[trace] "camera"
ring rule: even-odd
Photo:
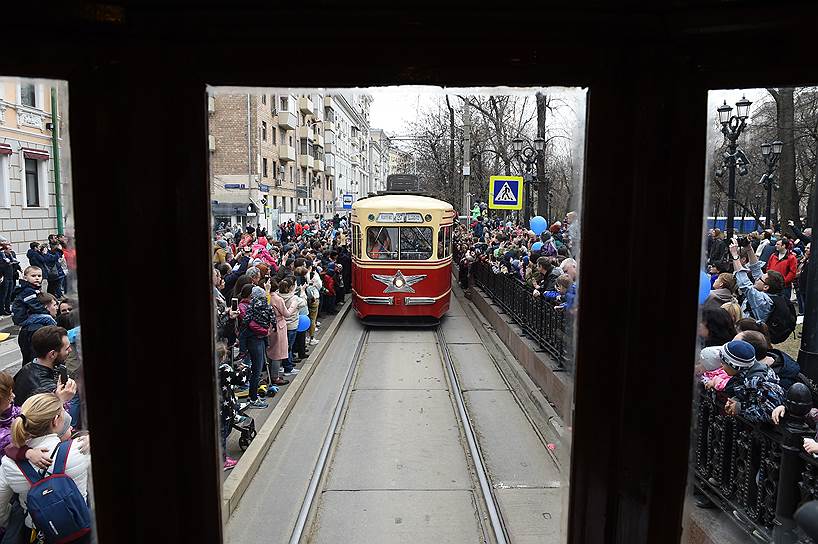
[[[746,236],[741,236],[737,238],[737,242],[739,246],[743,248],[748,246],[750,245],[750,241],[748,237]]]

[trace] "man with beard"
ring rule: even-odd
[[[36,331],[33,335],[31,340],[33,352],[36,358],[29,364],[24,366],[14,377],[14,401],[17,406],[21,406],[27,399],[36,394],[43,393],[56,393],[63,403],[67,402],[73,398],[77,390],[76,382],[68,377],[64,384],[60,376],[62,370],[67,377],[67,370],[64,364],[71,352],[71,346],[66,329],[56,326],[45,326]]]

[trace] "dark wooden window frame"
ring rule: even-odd
[[[237,9],[228,1],[197,4],[191,13],[173,6],[178,2],[146,3],[124,0],[102,4],[71,0],[37,14],[39,28],[60,28],[31,40],[24,24],[5,29],[4,42],[26,44],[26,55],[0,55],[0,74],[68,80],[71,156],[83,329],[95,332],[83,338],[88,415],[94,438],[93,476],[98,532],[101,543],[222,542],[222,523],[210,298],[210,245],[207,130],[206,84],[309,88],[398,84],[587,86],[589,90],[583,217],[578,359],[573,430],[569,543],[671,543],[679,540],[687,471],[698,264],[701,241],[708,89],[817,84],[814,31],[818,8],[813,1],[778,1],[774,6],[750,1],[638,1],[615,7],[591,1],[535,6],[461,4],[443,11],[428,3],[397,4],[347,3],[317,20],[306,9],[246,1]],[[305,45],[298,70],[266,70],[281,48],[267,38],[268,22],[283,17],[291,23],[292,33],[323,36]],[[666,281],[646,282],[645,265],[661,267]],[[157,233],[166,241],[141,252],[145,237]],[[11,4],[8,20],[25,20],[25,7]],[[150,175],[145,175],[145,141],[152,142]],[[376,42],[381,53],[360,58]],[[661,224],[650,210],[665,210]],[[540,21],[538,31],[521,21]],[[185,240],[184,252],[172,240]]]

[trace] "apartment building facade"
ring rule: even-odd
[[[375,193],[386,190],[386,178],[389,173],[389,154],[390,142],[388,137],[382,129],[372,128],[369,135],[370,139],[369,146],[370,182],[369,191]]]
[[[45,242],[49,234],[57,232],[56,188],[54,181],[54,158],[52,142],[51,87],[48,82],[16,78],[0,78],[0,234],[10,240],[14,251],[23,259],[31,241]],[[61,191],[64,196],[68,188],[67,176],[62,176]],[[67,160],[67,149],[61,148],[63,156]]]
[[[336,107],[336,137],[335,142],[336,190],[334,194],[334,212],[343,212],[343,195],[351,195],[353,202],[368,193],[370,173],[369,144],[369,114],[372,96],[364,94],[340,93],[332,96]]]
[[[331,214],[334,179],[334,157],[324,151],[325,139],[335,129],[330,120],[334,117],[332,101],[320,94],[302,95],[267,92],[237,93],[221,93],[216,90],[209,98],[209,137],[213,226],[235,224],[267,227],[269,232],[282,222],[300,217],[304,218]]]

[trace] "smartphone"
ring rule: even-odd
[[[58,369],[60,382],[64,385],[67,384],[68,378],[67,368],[65,365],[61,365]]]
[[[237,311],[238,309],[238,302],[239,302],[238,298],[232,298],[231,305],[231,310],[233,311]]]

